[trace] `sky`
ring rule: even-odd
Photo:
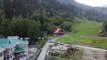
[[[107,5],[107,0],[74,0],[80,3],[84,4],[95,7],[100,7],[106,5]]]

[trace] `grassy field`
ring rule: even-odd
[[[97,34],[99,31],[100,29],[101,31],[102,23],[90,21],[85,20],[87,21],[83,20],[85,21],[80,22],[82,23],[76,24],[74,25],[73,30],[74,31],[72,35],[71,33],[71,36],[79,36],[83,35],[87,36],[92,35],[90,36],[94,35],[98,35]]]
[[[71,33],[66,37],[61,37],[58,39],[57,40],[58,42],[67,43],[77,44],[81,45],[94,46],[92,47],[106,48],[107,50],[107,39],[103,38],[105,39],[101,38],[98,38],[93,36],[97,36],[99,31],[99,29],[100,31],[102,27],[102,23],[98,22],[86,21],[82,21],[81,23],[77,24],[73,27],[73,32]]]

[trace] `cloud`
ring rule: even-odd
[[[80,3],[92,6],[97,6],[101,7],[102,6],[107,5],[107,0],[74,0]]]

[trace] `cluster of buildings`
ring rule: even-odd
[[[0,39],[0,60],[26,60],[26,58],[28,54],[28,44],[29,44],[27,40],[20,39],[18,36],[10,36],[4,39]]]
[[[27,59],[29,54],[28,53],[29,48],[28,50],[28,44],[29,44],[28,40],[22,39],[18,37],[20,36],[9,36],[6,38],[0,39],[0,60],[26,60]],[[54,33],[54,35],[58,36],[63,35],[64,35],[64,33],[61,28],[57,28]],[[54,49],[55,48],[51,49],[54,50]]]

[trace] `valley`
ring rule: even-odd
[[[73,32],[67,35],[67,37],[62,37],[58,39],[57,40],[57,41],[65,43],[69,43],[83,45],[95,47],[103,48],[107,49],[106,47],[107,45],[107,38],[105,37],[106,38],[101,37],[98,35],[100,30],[102,26],[102,23],[100,22],[96,22],[84,20],[80,23],[75,25],[73,30],[75,30]]]
[[[18,60],[22,60],[26,59],[31,60],[107,60],[107,15],[107,9],[106,5],[101,7],[94,6],[94,7],[90,5],[89,6],[76,1],[77,0],[0,0],[0,43],[1,43],[0,47],[0,51],[1,55],[0,56],[0,60],[9,60],[13,59]],[[16,51],[15,47],[21,47],[20,51]],[[6,37],[10,36],[15,39],[9,39]],[[24,45],[26,46],[26,50],[21,48],[25,46],[21,46]],[[6,51],[10,52],[7,54],[5,53],[4,55],[5,50]],[[11,42],[14,43],[14,48],[11,44]],[[8,42],[9,46],[5,47],[5,46]],[[15,51],[17,52],[14,53],[13,55],[13,51]],[[27,52],[26,54],[23,52]],[[88,0],[91,1],[93,0]],[[97,3],[99,2],[94,2]],[[9,41],[4,41],[7,40]],[[85,1],[87,0],[83,0]]]

